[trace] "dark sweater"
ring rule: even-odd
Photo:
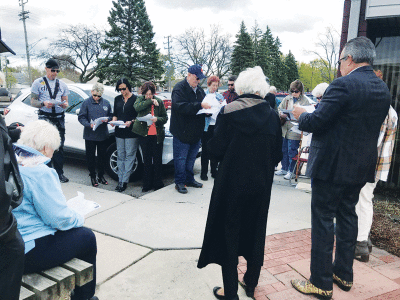
[[[117,121],[131,121],[135,120],[137,116],[137,112],[134,108],[136,97],[133,93],[132,96],[128,99],[126,103],[125,103],[122,95],[115,97],[114,106],[114,111],[113,116],[117,117]],[[132,132],[133,122],[130,127],[123,128],[119,128],[119,126],[115,126],[115,136],[119,138],[136,138],[140,136]]]

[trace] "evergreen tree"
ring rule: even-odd
[[[254,67],[254,56],[252,42],[251,37],[247,30],[243,21],[242,21],[239,32],[236,36],[237,40],[236,40],[232,54],[231,61],[231,66],[232,74],[238,74],[242,71],[249,67]]]
[[[113,7],[110,11],[110,16],[107,18],[111,28],[106,34],[105,41],[101,47],[109,53],[106,57],[98,60],[99,67],[97,74],[100,80],[104,80],[109,84],[114,84],[122,77],[127,78],[133,86],[139,85],[144,81],[155,81],[160,78],[164,71],[163,69],[159,51],[156,47],[156,43],[153,41],[154,35],[153,29],[146,10],[144,0],[117,0],[113,2]]]
[[[262,36],[262,32],[258,25],[257,21],[255,21],[255,25],[252,28],[251,36],[253,49],[253,57],[254,59],[253,66],[259,66],[260,59],[261,53],[264,50],[260,48],[262,47],[261,46],[262,40],[261,42]]]
[[[297,63],[294,56],[289,49],[289,52],[287,56],[286,55],[285,60],[284,62],[287,69],[287,85],[290,85],[290,83],[297,79],[299,79],[299,75]]]

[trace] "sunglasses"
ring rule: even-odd
[[[93,97],[96,97],[101,98],[102,96],[103,95],[99,95],[93,94]]]
[[[297,90],[292,90],[289,92],[294,93],[299,93],[301,91]]]
[[[317,100],[321,100],[322,98],[322,96],[318,97],[316,97]]]
[[[52,69],[51,71],[52,73],[56,72],[59,73],[61,71],[59,70]]]
[[[124,91],[128,88],[119,88],[118,91]]]
[[[228,86],[234,86],[234,84],[228,84]]]

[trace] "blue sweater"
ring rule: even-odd
[[[50,160],[39,152],[32,148],[22,145],[15,144],[14,148],[18,158],[19,168],[24,185],[23,198],[21,205],[12,211],[18,223],[18,229],[25,243],[25,254],[35,247],[35,239],[54,234],[58,230],[67,230],[78,227],[82,227],[84,223],[84,217],[71,209],[67,206],[65,197],[63,194],[58,176],[55,170],[46,165]]]

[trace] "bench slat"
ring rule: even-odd
[[[33,292],[22,286],[21,285],[19,300],[36,300],[37,298],[34,292]]]
[[[23,276],[22,281],[22,286],[32,291],[41,299],[45,300],[49,299],[54,299],[58,297],[57,292],[58,290],[57,283],[36,273],[32,273],[34,274],[28,274]]]
[[[75,287],[75,273],[68,270],[62,267],[57,267],[50,269],[40,272],[41,275],[45,277],[58,283],[58,294],[60,297],[60,299],[64,299],[68,298],[71,292]]]
[[[76,258],[74,258],[61,266],[75,273],[76,278],[75,279],[75,284],[80,287],[93,280],[93,265],[91,264]]]

